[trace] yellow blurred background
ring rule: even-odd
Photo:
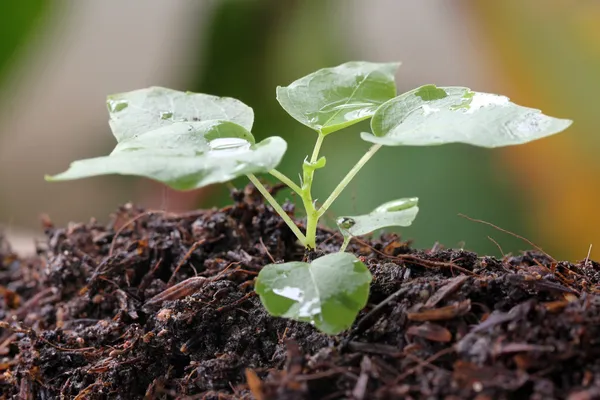
[[[57,184],[45,183],[43,175],[63,171],[71,160],[106,154],[115,145],[108,126],[104,100],[107,94],[156,85],[238,98],[256,110],[255,136],[281,135],[288,140],[290,149],[280,170],[295,177],[303,159],[312,147],[316,135],[284,113],[275,101],[275,89],[317,69],[351,60],[403,61],[397,77],[399,93],[427,83],[458,86],[507,95],[518,104],[542,109],[546,114],[576,121],[566,133],[526,145],[491,151],[457,144],[430,148],[385,148],[368,164],[334,206],[331,214],[364,213],[383,201],[406,196],[420,196],[421,212],[412,227],[402,230],[402,237],[414,239],[417,247],[432,247],[435,242],[498,256],[501,252],[488,236],[498,242],[505,254],[531,248],[513,237],[457,216],[461,213],[490,222],[529,238],[557,258],[573,260],[585,258],[591,243],[600,247],[599,215],[595,207],[600,190],[600,141],[596,94],[600,92],[600,1],[510,0],[506,1],[332,0],[222,0],[218,1],[108,0],[94,2],[25,0],[0,3],[0,226],[20,251],[31,251],[34,237],[40,234],[39,214],[46,213],[59,225],[95,217],[103,222],[117,206],[130,200],[148,207],[177,210],[226,204],[227,188],[221,184],[200,192],[179,194],[142,179],[112,176]],[[316,198],[324,198],[368,147],[357,135],[368,123],[332,136],[323,147],[329,165],[317,174]],[[233,183],[238,187],[246,183],[241,179]]]

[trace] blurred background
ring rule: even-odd
[[[72,160],[107,154],[114,146],[104,102],[106,95],[156,85],[238,98],[255,109],[255,135],[259,139],[272,135],[284,136],[290,149],[280,170],[295,177],[306,154],[311,150],[317,135],[288,116],[275,101],[275,89],[317,69],[352,60],[403,61],[397,76],[399,93],[427,83],[458,86],[507,95],[518,104],[542,109],[548,115],[573,119],[576,123],[565,133],[523,146],[493,150],[457,145],[426,148],[385,148],[365,167],[332,209],[333,215],[367,212],[382,202],[399,197],[419,196],[422,210],[412,227],[401,230],[404,239],[414,239],[416,247],[428,248],[437,243],[501,256],[495,240],[506,254],[532,247],[490,227],[459,217],[459,213],[491,222],[528,238],[559,259],[584,260],[592,243],[600,247],[600,214],[597,209],[600,196],[600,114],[596,110],[600,88],[600,1],[506,0],[501,2],[392,0],[243,0],[195,1],[133,0],[75,1],[24,0],[0,3],[0,227],[21,253],[33,250],[33,238],[41,235],[39,216],[46,212],[57,225],[96,218],[103,222],[118,205],[131,200],[146,207],[176,210],[223,205],[228,201],[226,185],[216,185],[200,192],[176,193],[146,180],[115,176],[52,184],[43,181],[44,174],[62,172]],[[325,143],[322,154],[327,155],[327,168],[318,172],[315,197],[324,199],[350,167],[369,147],[357,135],[368,123],[334,134]]]

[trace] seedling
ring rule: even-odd
[[[67,171],[46,179],[53,181],[74,179],[107,174],[139,175],[162,182],[175,189],[189,190],[246,175],[307,249],[316,249],[317,223],[354,177],[382,146],[398,146],[435,145],[455,142],[484,147],[496,147],[521,144],[560,132],[570,125],[572,121],[548,117],[538,110],[515,105],[505,96],[475,92],[463,87],[441,87],[426,85],[397,96],[394,78],[399,63],[350,62],[333,68],[322,69],[277,90],[277,100],[292,117],[315,131],[317,136],[313,152],[302,164],[301,181],[297,183],[276,169],[286,150],[287,144],[281,137],[270,137],[257,144],[251,132],[254,117],[252,109],[236,99],[182,92],[156,87],[110,96],[107,101],[112,131],[118,143],[109,156],[73,162]],[[324,256],[309,263],[295,262],[266,265],[256,280],[256,290],[267,310],[273,315],[309,322],[328,334],[336,334],[351,326],[358,312],[366,305],[371,275],[365,265],[352,254],[344,252],[352,236],[365,234],[384,227],[410,225],[418,213],[416,197],[386,203],[367,215],[339,218],[338,224],[345,239],[340,252]],[[374,144],[351,169],[322,204],[318,205],[311,195],[316,171],[326,166],[326,158],[320,155],[321,144],[332,134],[370,117],[372,133],[361,133],[361,139]],[[257,173],[269,173],[286,185],[299,196],[306,214],[306,227],[303,233],[257,178]]]

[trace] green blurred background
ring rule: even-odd
[[[48,213],[57,224],[87,220],[93,216],[102,221],[119,205],[130,200],[148,207],[177,210],[226,204],[227,186],[217,185],[200,192],[177,194],[149,181],[115,176],[57,184],[45,183],[43,174],[63,171],[71,160],[108,153],[114,144],[108,128],[104,99],[107,94],[156,85],[238,98],[254,108],[256,117],[254,133],[258,138],[279,134],[288,141],[290,149],[280,170],[295,177],[306,154],[312,149],[316,135],[284,113],[275,100],[275,89],[317,69],[351,60],[403,61],[397,79],[400,93],[426,83],[467,86],[476,90],[502,93],[521,105],[543,109],[547,114],[576,120],[569,132],[521,147],[487,150],[460,145],[425,148],[384,148],[367,165],[332,209],[332,215],[367,212],[382,202],[399,197],[419,196],[422,210],[412,227],[402,230],[402,237],[415,240],[416,247],[431,247],[435,242],[499,256],[501,251],[487,236],[499,243],[504,253],[515,252],[531,247],[510,236],[457,216],[461,213],[485,220],[531,239],[558,259],[585,259],[589,246],[600,240],[598,202],[600,193],[599,118],[596,107],[600,84],[600,2],[544,0],[488,2],[475,1],[363,0],[226,0],[214,1],[110,0],[99,2],[25,0],[0,4],[0,223],[21,251],[31,250],[41,213]],[[368,123],[330,136],[322,149],[329,165],[317,174],[316,198],[324,199],[349,168],[369,147],[357,135]]]

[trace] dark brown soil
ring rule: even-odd
[[[129,205],[118,210],[107,227],[94,222],[55,228],[46,220],[47,241],[39,246],[38,256],[23,260],[11,253],[8,244],[0,239],[0,358],[0,399],[102,399],[181,398],[202,399],[561,399],[580,400],[600,398],[600,300],[598,296],[600,265],[590,260],[574,265],[534,252],[497,259],[459,250],[412,250],[394,234],[369,242],[353,242],[351,250],[362,257],[374,275],[369,304],[351,330],[335,338],[322,335],[310,325],[269,317],[252,291],[252,281],[262,266],[272,261],[303,259],[303,249],[295,246],[292,234],[251,189],[234,194],[234,207],[177,215],[143,211]],[[319,238],[322,253],[337,251],[341,239],[322,229]]]

